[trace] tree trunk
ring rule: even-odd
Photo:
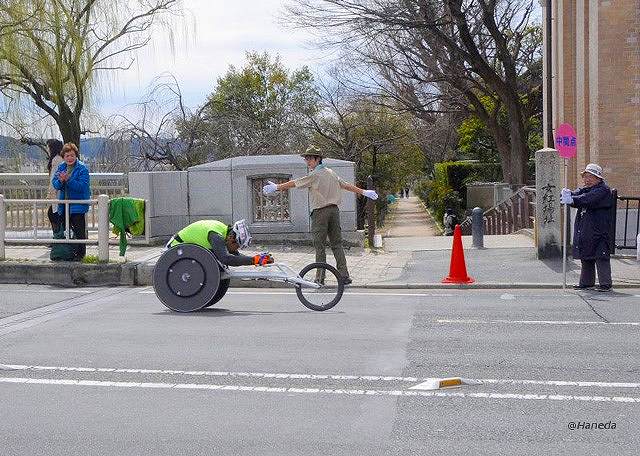
[[[61,106],[59,117],[56,121],[63,139],[63,143],[73,142],[79,149],[80,143],[81,130],[80,123],[80,119],[76,116],[73,113],[67,106]]]
[[[529,149],[527,143],[526,133],[522,119],[522,113],[519,101],[512,98],[507,105],[509,116],[509,130],[511,142],[511,159],[510,178],[507,182],[513,185],[525,185],[527,182],[527,166],[529,155]]]

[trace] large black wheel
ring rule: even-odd
[[[217,293],[220,282],[220,270],[213,254],[207,249],[191,244],[181,244],[170,249],[163,253],[155,265],[153,279],[153,284],[156,295],[165,306],[176,312],[193,312],[205,307]]]
[[[215,296],[213,297],[209,303],[204,306],[204,308],[206,308],[212,306],[223,298],[227,291],[229,287],[230,281],[229,277],[228,279],[222,279],[220,280],[220,284],[217,291]]]
[[[340,275],[336,268],[326,263],[318,262],[307,265],[300,271],[299,276],[306,281],[315,282],[321,285],[320,288],[313,288],[296,285],[296,293],[301,303],[306,307],[315,311],[323,311],[333,308],[340,300],[344,291],[344,284]]]

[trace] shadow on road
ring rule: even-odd
[[[154,313],[153,315],[185,317],[237,317],[259,315],[299,314],[307,314],[311,315],[316,314],[344,314],[344,312],[331,310],[320,312],[308,310],[288,311],[232,311],[228,309],[220,308],[207,308],[194,312],[182,313],[168,310]]]

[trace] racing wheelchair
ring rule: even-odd
[[[260,267],[255,270],[232,270],[220,262],[211,251],[194,244],[180,244],[165,251],[157,261],[153,274],[153,286],[156,295],[168,309],[178,312],[194,312],[214,305],[224,297],[228,290],[232,279],[245,280],[258,280],[287,283],[293,286],[300,301],[305,307],[315,311],[324,311],[332,308],[341,300],[344,290],[344,284],[337,269],[326,263],[317,262],[307,265],[298,274],[285,264],[275,263]]]

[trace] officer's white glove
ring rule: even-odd
[[[378,199],[378,195],[375,190],[363,190],[363,196],[364,196],[373,200],[377,200]]]
[[[571,190],[567,188],[563,188],[561,191],[561,204],[569,204],[569,205],[573,203],[573,198],[571,194]]]
[[[277,190],[277,184],[274,183],[270,181],[266,181],[269,183],[263,187],[263,192],[265,195],[269,195],[276,192]]]

